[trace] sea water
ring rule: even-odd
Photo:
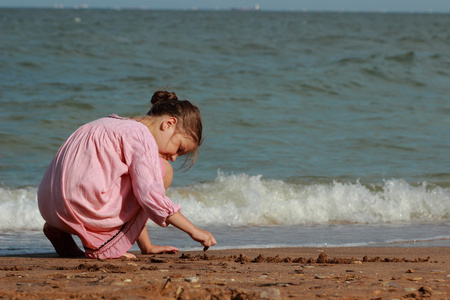
[[[186,172],[177,171],[168,193],[173,202],[181,204],[183,213],[195,224],[212,232],[218,241],[216,248],[274,247],[281,246],[450,246],[450,14],[388,14],[283,12],[32,9],[0,9],[0,80],[1,121],[0,178],[0,255],[53,251],[41,230],[44,222],[37,208],[36,193],[42,175],[61,144],[79,125],[113,113],[125,116],[144,114],[149,110],[149,99],[154,91],[163,88],[192,101],[201,108],[205,137],[196,165]],[[150,222],[148,227],[152,241],[157,244],[169,244],[182,249],[201,249],[187,235],[174,228],[161,228]]]

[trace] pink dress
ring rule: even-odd
[[[73,133],[61,147],[45,173],[38,191],[38,205],[43,218],[52,226],[78,236],[82,242],[87,257],[96,258],[116,258],[128,251],[137,239],[149,218],[161,226],[167,226],[166,218],[179,211],[181,207],[173,203],[165,194],[161,167],[165,165],[160,160],[157,144],[147,127],[140,122],[112,115],[109,117],[96,120],[81,127]]]

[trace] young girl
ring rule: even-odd
[[[202,126],[199,109],[186,100],[179,101],[174,93],[159,91],[154,94],[151,101],[152,107],[146,116],[129,119],[113,115],[86,124],[74,132],[61,147],[45,173],[38,192],[38,203],[41,214],[45,220],[44,233],[51,242],[58,254],[65,257],[84,255],[91,258],[115,258],[123,256],[133,257],[127,252],[136,241],[143,250],[150,242],[144,226],[149,218],[160,226],[172,225],[189,234],[192,239],[201,243],[206,248],[217,244],[212,234],[193,225],[180,211],[180,206],[175,204],[165,195],[161,159],[175,161],[178,156],[187,155],[194,162],[198,149],[202,141]],[[81,251],[72,238],[73,233],[79,237],[86,252]]]

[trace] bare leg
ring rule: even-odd
[[[137,243],[140,249],[142,254],[156,254],[165,253],[176,254],[178,251],[178,249],[174,247],[170,246],[158,246],[151,243],[146,227],[144,227],[138,239],[137,238]]]
[[[77,246],[71,234],[65,232],[52,226],[45,222],[43,229],[45,236],[49,239],[56,251],[59,256],[64,257],[84,257],[85,255],[83,251]]]

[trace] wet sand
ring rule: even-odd
[[[450,299],[450,247],[402,248],[370,248],[353,247],[349,248],[293,248],[210,250],[206,252],[180,252],[176,254],[140,255],[135,259],[100,260],[80,258],[74,259],[60,258],[53,253],[5,257],[0,257],[0,298],[9,299],[70,299],[146,299],[314,299],[318,297],[326,299]]]

